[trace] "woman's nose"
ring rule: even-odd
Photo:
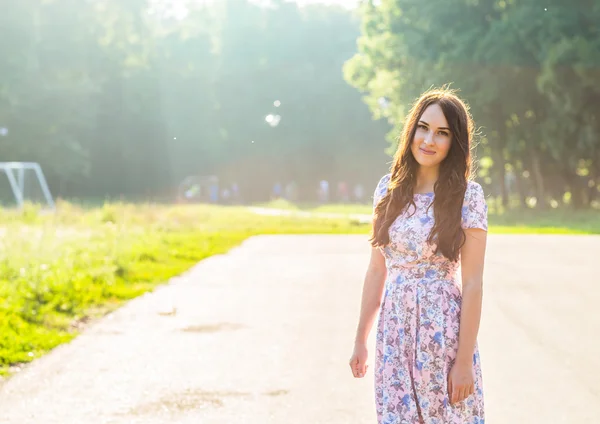
[[[424,137],[424,142],[427,144],[432,144],[433,142],[433,138],[432,131],[427,131],[427,132]]]

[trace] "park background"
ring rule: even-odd
[[[600,4],[594,1],[474,0],[308,2],[223,0],[32,0],[3,2],[0,23],[0,161],[39,163],[54,199],[55,209],[43,198],[38,181],[29,171],[24,182],[24,204],[18,207],[8,178],[1,178],[0,244],[0,373],[8,375],[77,335],[86,324],[179,274],[206,257],[224,252],[254,234],[315,233],[367,234],[372,190],[381,176],[387,172],[404,117],[416,97],[427,88],[451,84],[468,102],[478,127],[475,179],[484,187],[490,209],[490,233],[600,233],[600,122],[597,118],[600,101]],[[362,187],[362,196],[339,195],[340,184]],[[218,185],[218,197],[205,194],[214,180]],[[318,192],[326,180],[330,195]],[[284,195],[292,183],[294,196]]]

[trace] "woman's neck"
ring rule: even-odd
[[[420,166],[418,170],[414,190],[415,193],[428,193],[434,191],[434,186],[439,176],[439,167],[424,167]]]

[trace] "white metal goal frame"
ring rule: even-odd
[[[24,203],[25,177],[25,171],[30,170],[34,171],[45,199],[48,205],[51,209],[55,209],[55,203],[40,165],[35,162],[0,162],[0,170],[6,174],[18,207],[22,208]]]

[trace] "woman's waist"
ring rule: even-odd
[[[450,262],[434,261],[426,260],[403,263],[395,263],[387,265],[388,280],[391,276],[394,280],[400,277],[415,279],[454,280],[458,277],[458,266]]]

